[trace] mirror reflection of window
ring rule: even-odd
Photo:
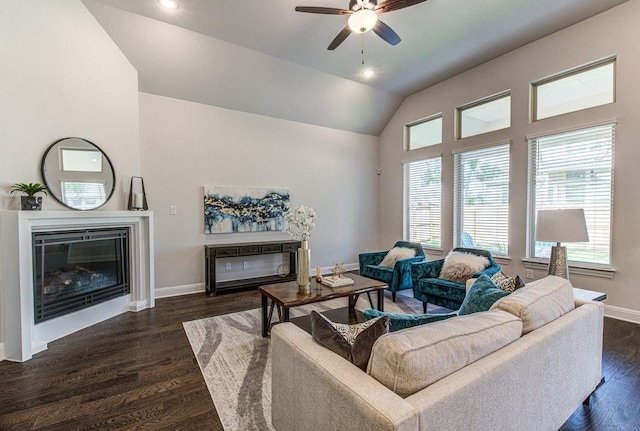
[[[60,148],[60,152],[61,170],[67,172],[102,172],[102,154],[100,151],[72,148]]]
[[[65,204],[74,208],[82,210],[92,209],[101,205],[105,202],[106,196],[105,183],[89,182],[67,181],[61,181],[61,187],[63,200]]]

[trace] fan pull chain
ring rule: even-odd
[[[366,64],[365,63],[364,50],[364,34],[361,34],[361,51],[362,65]]]

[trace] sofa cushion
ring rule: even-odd
[[[364,371],[366,369],[374,342],[382,335],[389,332],[389,318],[385,316],[376,318],[365,322],[353,325],[335,323],[331,321],[325,316],[313,310],[311,316],[311,321],[312,337],[320,344],[353,363]]]
[[[439,275],[439,278],[452,281],[459,283],[465,283],[467,279],[471,278],[475,273],[481,271],[489,266],[490,262],[488,258],[484,256],[474,255],[476,254],[452,251],[447,256]]]
[[[393,247],[387,254],[384,258],[380,263],[379,266],[390,268],[393,268],[398,260],[401,260],[413,257],[415,256],[416,250],[412,248],[402,247]]]
[[[426,387],[448,375],[518,339],[522,331],[522,321],[509,313],[498,311],[477,313],[467,316],[461,316],[384,335],[377,340],[373,348],[367,371],[371,376],[402,397],[406,397]]]
[[[500,288],[486,275],[482,274],[474,283],[466,295],[458,312],[459,315],[465,315],[489,310],[494,303],[498,300],[509,294]]]
[[[450,318],[458,314],[454,312],[441,314],[411,314],[384,312],[370,308],[364,310],[363,313],[364,317],[368,320],[378,317],[387,316],[390,320],[390,332],[394,332],[400,330]]]
[[[522,333],[523,335],[545,325],[575,308],[572,285],[569,280],[551,275],[531,283],[496,302],[491,309],[506,311],[521,319],[523,323]]]

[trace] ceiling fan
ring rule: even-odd
[[[394,46],[398,44],[401,40],[397,33],[386,24],[378,19],[378,15],[384,13],[401,9],[421,3],[427,0],[384,0],[380,1],[374,0],[350,0],[348,9],[342,9],[322,7],[317,7],[297,6],[294,11],[310,13],[334,15],[349,15],[348,24],[344,28],[334,39],[329,46],[327,50],[333,50],[339,46],[352,32],[359,33],[365,33],[371,30],[388,43]]]

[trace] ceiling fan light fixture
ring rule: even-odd
[[[359,33],[365,33],[369,31],[374,27],[377,22],[378,18],[377,13],[371,10],[367,9],[361,9],[351,15],[348,20],[348,25],[350,29],[354,32]]]

